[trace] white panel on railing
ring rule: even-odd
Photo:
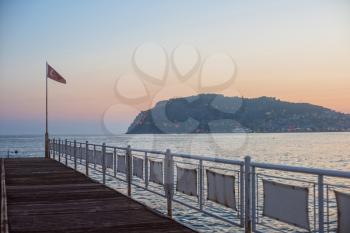
[[[113,168],[113,152],[106,152],[105,155],[105,162],[106,168],[114,169]]]
[[[96,164],[101,165],[102,165],[102,151],[96,150],[95,153],[94,160]]]
[[[67,156],[70,157],[70,156],[71,150],[70,152],[70,147],[71,146],[67,145],[66,152]]]
[[[88,152],[88,161],[89,163],[93,163],[94,161],[94,151],[89,149]]]
[[[236,206],[235,191],[234,186],[235,188],[235,177],[231,175],[226,175],[218,173],[208,170],[206,170],[207,178],[207,199],[212,201],[218,203],[236,210]]]
[[[83,147],[79,147],[79,151],[78,156],[79,159],[83,159],[84,158],[83,155],[84,157],[85,148]]]
[[[76,156],[79,160],[81,157],[81,147],[77,147],[76,150]]]
[[[78,159],[79,155],[79,149],[78,144],[75,149],[75,155]],[[73,149],[74,151],[74,146]],[[74,152],[73,155],[74,157]]]
[[[335,192],[337,202],[337,206],[338,212],[337,210],[338,216],[338,228],[337,232],[340,233],[349,233],[350,231],[350,194],[343,193],[336,191]]]
[[[72,147],[68,145],[67,146],[67,156],[68,154],[70,159],[71,158],[72,152]]]
[[[197,196],[198,195],[197,190],[197,169],[190,169],[182,168],[177,166],[177,181],[176,190],[185,194],[193,196]]]
[[[159,184],[163,185],[163,163],[161,162],[154,161],[150,160],[150,174],[149,181]]]
[[[113,153],[111,152],[105,152],[105,164],[106,168],[113,168]],[[103,162],[103,156],[102,151],[96,150],[95,153],[95,163],[102,166]]]
[[[117,155],[117,172],[122,173],[124,173],[125,175],[126,171],[126,156],[124,155]]]
[[[87,148],[83,147],[81,149],[81,158],[84,160],[86,160],[86,149]]]
[[[74,156],[74,146],[70,145],[72,146],[69,146],[69,147],[70,152],[69,150],[70,158],[73,158]]]
[[[291,224],[304,229],[310,230],[309,218],[308,213],[308,196],[309,190],[305,187],[301,187],[283,184],[266,180],[263,180],[264,196],[264,200],[263,215],[286,223]]]
[[[143,179],[143,170],[144,160],[140,158],[134,157],[133,158],[133,175],[142,179]]]

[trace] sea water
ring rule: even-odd
[[[245,156],[250,155],[253,161],[289,165],[350,171],[350,133],[263,133],[259,134],[253,133],[246,134],[242,133],[234,134],[189,134],[167,135],[115,135],[111,136],[95,135],[52,135],[50,138],[74,140],[78,142],[99,144],[106,143],[107,145],[125,147],[129,144],[132,148],[164,151],[169,148],[173,152],[239,160],[243,160]],[[27,157],[36,156],[44,157],[44,137],[40,135],[19,135],[15,136],[0,136],[0,152],[3,157],[10,153],[10,157],[19,156]],[[202,232],[243,232],[242,228],[236,227],[178,204],[174,204],[174,218],[190,225]],[[141,189],[133,188],[132,197],[165,214],[166,214],[166,202],[164,198],[150,193]],[[281,223],[260,217],[259,222],[267,224],[267,228],[259,223],[258,228],[263,232],[305,232]],[[336,209],[334,197],[330,194],[330,216],[329,232],[334,232],[336,228]],[[126,185],[107,175],[107,185],[111,186],[121,192],[126,193]],[[310,190],[310,221],[313,229],[313,188],[313,184],[300,183],[301,186],[308,186]],[[234,211],[217,209],[213,211],[225,218],[230,219],[238,213]],[[90,169],[90,177],[101,181],[101,174]],[[78,165],[78,170],[85,171],[85,166]],[[69,161],[70,166],[73,167],[73,162]],[[271,225],[278,230],[270,229]],[[191,203],[196,205],[196,199]],[[330,187],[331,192],[334,187]]]
[[[163,151],[170,148],[172,152],[225,158],[232,159],[243,159],[247,155],[251,156],[253,161],[290,165],[297,165],[309,167],[324,168],[348,171],[350,170],[350,133],[248,133],[246,134],[238,133],[232,134],[184,134],[150,135],[146,134],[138,135],[125,135],[127,134],[109,136],[97,135],[51,135],[51,138],[73,140],[98,144],[106,143],[108,145],[125,147],[129,144],[133,148]],[[20,135],[10,136],[2,135],[0,138],[0,152],[2,156],[7,155],[9,150],[11,156],[44,156],[44,137],[40,135]],[[17,155],[13,152],[17,150]]]

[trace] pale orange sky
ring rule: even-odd
[[[170,56],[174,48],[185,43],[197,48],[201,57],[201,65],[204,58],[223,53],[231,56],[234,60],[236,73],[234,82],[222,90],[215,92],[246,97],[271,96],[284,100],[295,102],[307,102],[327,107],[341,112],[350,113],[350,2],[345,0],[325,1],[253,1],[248,3],[235,1],[224,1],[220,3],[208,1],[197,1],[155,2],[142,1],[131,3],[108,1],[103,3],[78,1],[64,1],[60,3],[41,1],[10,1],[2,0],[0,8],[0,86],[1,126],[3,133],[20,132],[21,129],[12,130],[21,121],[25,132],[41,133],[43,125],[39,122],[44,122],[45,66],[46,60],[67,79],[67,85],[49,82],[50,116],[52,131],[58,133],[75,132],[104,133],[101,127],[106,121],[121,125],[116,130],[123,131],[132,120],[139,110],[149,108],[159,99],[197,94],[198,73],[194,73],[192,79],[186,82],[179,82],[172,69],[168,76],[170,80],[164,85],[145,85],[156,94],[147,101],[135,105],[129,102],[121,101],[116,94],[116,81],[121,75],[126,75],[121,92],[130,97],[141,95],[138,78],[132,65],[132,55],[137,47],[149,42],[162,46]],[[206,69],[207,82],[216,84],[226,70]],[[162,65],[160,56],[151,53],[146,59],[157,69]],[[122,103],[126,104],[128,108],[112,107]],[[64,127],[65,123],[76,122],[75,126]],[[79,125],[80,119],[85,123]],[[85,128],[90,124],[91,130]],[[54,123],[60,122],[59,126]]]

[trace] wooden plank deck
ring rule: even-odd
[[[193,231],[170,219],[160,215],[152,211],[148,208],[113,190],[103,185],[93,181],[82,174],[64,166],[58,162],[50,159],[33,158],[27,159],[5,159],[8,222],[10,232],[53,232],[90,233],[97,232],[101,233],[114,232],[168,232],[172,233],[183,232],[193,232]]]

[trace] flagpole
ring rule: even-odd
[[[48,67],[47,66],[47,61],[46,64],[46,79],[45,77],[46,81],[46,116],[45,120],[46,118],[45,133],[45,158],[49,158],[49,143],[48,126],[48,84],[47,71]]]

